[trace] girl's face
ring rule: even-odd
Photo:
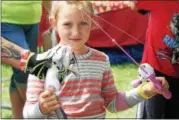
[[[65,44],[66,44],[70,45],[73,49],[74,50],[84,50],[85,48],[85,44],[88,39],[89,38],[92,25],[91,17],[90,19],[89,17],[90,15],[86,13],[85,12],[84,14],[85,10],[83,11],[74,6],[70,5],[65,5],[60,11],[58,14],[57,20],[56,29],[59,35],[61,40],[60,43]]]

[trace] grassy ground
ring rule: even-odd
[[[137,66],[133,64],[124,64],[122,65],[118,65],[112,66],[113,76],[114,74],[115,83],[119,91],[124,91],[128,90],[132,88],[130,84],[131,81],[137,78]],[[9,80],[3,82],[2,85],[2,96],[1,98],[2,104],[6,104],[10,103],[9,96],[9,87],[10,77],[12,73],[11,68],[7,66],[2,65],[1,70],[2,77],[0,78],[5,78]],[[128,110],[127,110],[123,112],[117,113],[107,113],[107,118],[134,118],[135,116],[136,107],[133,108]],[[11,110],[1,110],[1,118],[11,118]]]
[[[10,103],[9,94],[9,86],[10,78],[12,74],[12,71],[10,67],[8,66],[2,65],[1,68],[1,79],[6,80],[1,83],[2,84],[1,87],[2,87],[1,90],[2,90],[1,97],[2,95],[1,99],[1,103],[4,104],[8,104]],[[1,118],[11,118],[11,111],[9,110],[1,110]]]

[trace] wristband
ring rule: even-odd
[[[34,53],[32,53],[28,50],[24,50],[21,55],[20,65],[20,69],[25,72],[26,72],[27,65],[30,58]]]
[[[150,95],[150,96],[145,94],[142,89],[144,85],[145,87],[145,85],[149,83],[147,82],[143,82],[138,88],[138,92],[141,97],[145,99],[148,99],[152,97],[152,95]]]

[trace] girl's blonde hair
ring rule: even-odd
[[[81,1],[75,0],[77,1],[73,0],[75,1],[52,1],[50,15],[50,17],[55,17],[53,18],[57,19],[58,14],[60,11],[60,9],[62,9],[64,5],[70,5],[75,6],[78,10],[79,7],[86,10],[87,8],[88,13],[94,14],[94,12],[92,4],[90,1]]]

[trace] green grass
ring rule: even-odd
[[[112,69],[115,81],[116,86],[119,91],[124,91],[129,90],[133,87],[130,84],[132,80],[136,79],[137,77],[137,66],[133,64],[124,64],[122,65],[112,65]],[[9,96],[9,89],[10,75],[11,77],[12,72],[10,67],[4,65],[3,64],[1,68],[2,78],[7,78],[8,80],[2,83],[2,96],[1,100],[3,104],[5,104],[10,103]],[[136,107],[129,109],[125,111],[117,113],[111,113],[107,112],[107,118],[135,118],[135,115]],[[2,117],[0,118],[11,118],[12,113],[11,112],[10,110],[2,110],[1,112]]]
[[[1,88],[2,86],[1,91],[2,89],[1,97],[2,95],[1,102],[3,104],[8,104],[10,103],[9,92],[9,88],[10,78],[12,74],[12,72],[11,67],[4,65],[2,65],[1,68],[1,78],[4,79],[9,79],[7,80],[2,82],[1,85],[2,83]],[[12,112],[11,114],[11,110],[1,110],[1,118],[11,118]]]

